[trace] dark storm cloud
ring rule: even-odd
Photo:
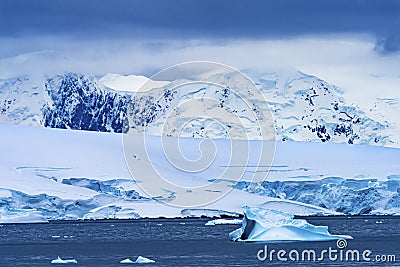
[[[0,37],[16,37],[30,35],[63,35],[90,38],[108,38],[112,37],[125,38],[215,38],[219,39],[228,38],[255,38],[294,37],[303,35],[349,33],[364,33],[371,34],[380,39],[378,52],[390,52],[399,50],[400,22],[400,1],[394,0],[360,0],[356,1],[340,0],[305,0],[301,1],[291,0],[270,1],[258,0],[243,1],[233,0],[139,0],[96,1],[92,0],[46,0],[34,1],[12,0],[2,0],[0,4]]]
[[[104,1],[58,0],[32,1],[13,0],[0,2],[0,15],[1,35],[23,34],[27,32],[36,32],[56,34],[81,32],[91,34],[100,34],[104,28],[115,29],[109,34],[128,34],[123,29],[142,27],[156,30],[154,34],[168,29],[177,34],[182,34],[206,36],[210,35],[233,36],[261,36],[271,34],[299,34],[319,32],[345,32],[360,31],[371,32],[380,34],[395,30],[400,26],[400,2],[396,0],[387,1],[383,0],[367,1],[330,0],[326,1],[314,0],[299,1],[291,0],[270,1],[258,0],[243,1],[227,0],[222,1],[214,0],[201,0],[197,1],[189,0],[143,0],[139,1],[123,0]]]

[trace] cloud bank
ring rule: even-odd
[[[149,75],[171,65],[194,60],[216,61],[241,69],[253,68],[262,71],[289,66],[320,77],[347,90],[351,99],[364,98],[368,103],[374,101],[376,96],[387,97],[399,97],[400,61],[400,2],[395,0],[369,0],[357,1],[335,0],[272,1],[252,0],[248,1],[228,0],[213,1],[179,0],[166,1],[160,0],[137,1],[119,0],[106,2],[69,0],[44,0],[38,1],[6,0],[0,2],[0,79],[26,74],[32,75],[45,73],[50,75],[70,71],[102,75],[108,72],[126,74],[142,74]]]

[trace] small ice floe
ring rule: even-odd
[[[73,259],[67,259],[65,260],[61,258],[58,255],[57,259],[51,261],[52,264],[68,264],[72,263],[76,264],[77,262],[77,260]]]
[[[379,221],[374,222],[377,224],[382,224],[384,222],[381,220]]]
[[[229,234],[231,240],[235,241],[254,242],[263,242],[268,241],[272,242],[277,241],[323,241],[341,239],[352,239],[352,236],[342,235],[333,235],[328,232],[328,226],[315,226],[302,219],[294,219],[294,215],[271,209],[266,209],[262,207],[245,207],[244,209],[244,214],[245,216],[242,223],[242,227],[234,231]]]
[[[158,226],[162,226],[164,224],[160,223],[157,223]]]
[[[135,262],[128,258],[126,259],[125,259],[119,262],[122,264],[131,264],[135,263]]]
[[[214,219],[216,220],[211,220],[206,223],[205,225],[208,226],[220,225],[231,224],[240,224],[242,223],[242,219]]]
[[[137,261],[132,261],[132,260],[128,258],[121,261],[119,262],[122,264],[134,264],[151,263],[155,263],[155,261],[147,258],[146,257],[138,256],[136,260]]]
[[[54,238],[60,238],[62,236],[56,235],[54,235],[50,237]]]
[[[135,262],[133,263],[155,263],[155,261],[147,258],[146,257],[138,256]]]
[[[183,222],[178,223],[181,225],[185,225],[187,223]]]

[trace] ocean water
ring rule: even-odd
[[[157,261],[152,266],[278,266],[286,265],[309,266],[400,266],[400,217],[390,216],[379,217],[375,216],[361,217],[352,217],[306,218],[311,223],[318,225],[328,225],[332,234],[344,234],[353,236],[354,240],[348,240],[346,249],[359,250],[361,254],[365,250],[371,250],[370,262],[342,261],[338,260],[333,261],[326,258],[323,262],[303,261],[296,262],[292,261],[286,262],[279,261],[276,257],[272,260],[260,261],[257,257],[257,253],[267,245],[268,251],[275,250],[284,250],[288,252],[292,250],[314,250],[318,253],[322,250],[330,248],[338,250],[336,241],[318,242],[263,243],[242,243],[229,241],[228,234],[240,225],[231,225],[205,226],[207,219],[154,219],[132,220],[113,220],[82,222],[55,222],[43,224],[18,224],[0,225],[0,266],[55,266],[49,262],[59,256],[66,259],[73,258],[77,260],[79,264],[68,264],[74,266],[127,266],[118,262],[124,259],[129,258],[134,260],[140,255]],[[383,263],[375,260],[375,255],[391,257],[390,262]],[[397,260],[393,263],[393,255]]]

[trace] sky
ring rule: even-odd
[[[102,75],[108,72],[126,74],[144,74],[149,76],[165,67],[184,62],[196,60],[216,61],[240,69],[255,69],[262,71],[284,67],[292,67],[309,74],[315,75],[348,91],[350,97],[355,101],[361,97],[371,105],[375,96],[390,97],[400,97],[400,1],[394,0],[305,0],[281,0],[277,1],[259,0],[240,1],[236,0],[116,0],[112,1],[48,0],[27,1],[17,0],[1,0],[0,5],[0,78],[7,78],[23,74],[56,73],[71,71]]]

